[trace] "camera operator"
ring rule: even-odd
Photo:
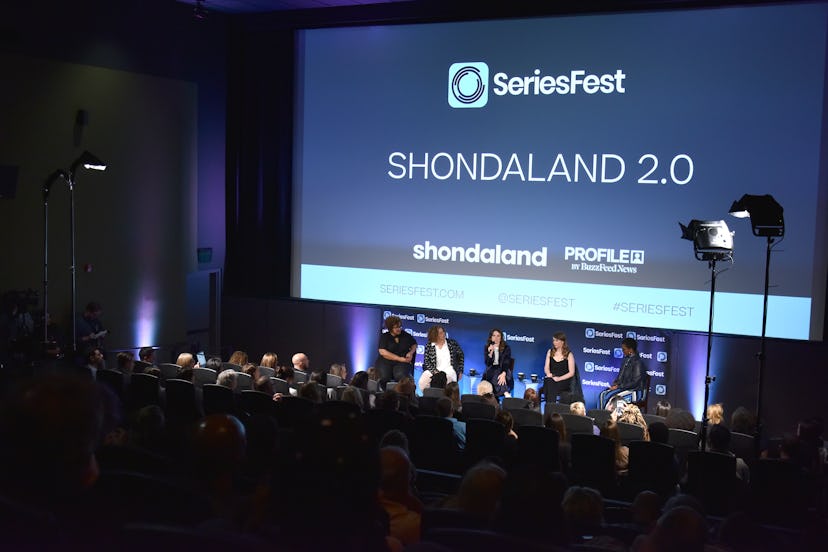
[[[76,318],[76,338],[78,351],[78,355],[84,362],[91,351],[95,349],[100,349],[102,353],[104,352],[103,343],[104,338],[108,331],[104,329],[100,317],[103,311],[102,307],[99,302],[92,301],[87,304],[83,313]]]

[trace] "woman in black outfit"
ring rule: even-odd
[[[553,346],[547,352],[544,369],[544,387],[547,403],[556,402],[559,395],[567,402],[566,398],[571,397],[576,368],[574,355],[568,347],[564,332],[558,332],[553,335]]]
[[[484,353],[486,369],[483,379],[491,383],[496,397],[499,398],[510,392],[513,387],[513,374],[511,358],[511,350],[503,337],[503,332],[496,328],[491,330],[486,344],[484,347]]]

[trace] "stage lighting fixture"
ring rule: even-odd
[[[755,195],[745,194],[738,200],[733,202],[728,213],[738,218],[746,218],[750,216],[752,231],[755,236],[779,237],[784,236],[785,227],[782,206],[770,195]]]
[[[693,241],[696,260],[705,261],[732,260],[733,242],[733,234],[723,220],[715,221],[702,221],[694,219],[686,226],[679,223],[682,233],[681,238]]]

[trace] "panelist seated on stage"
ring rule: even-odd
[[[610,408],[611,398],[621,398],[628,402],[634,402],[640,399],[643,392],[644,373],[645,369],[637,350],[637,343],[635,339],[625,338],[622,342],[621,347],[624,357],[618,376],[609,388],[599,393],[598,408]]]
[[[483,376],[483,380],[491,383],[494,395],[498,398],[505,396],[511,396],[511,392],[514,384],[511,358],[511,349],[503,337],[503,332],[496,328],[491,330],[486,345],[484,345],[484,358],[486,369]]]
[[[445,329],[439,325],[434,325],[429,330],[427,336],[429,342],[425,350],[423,366],[423,372],[418,383],[421,390],[431,386],[432,377],[439,372],[445,373],[446,382],[457,382],[462,378],[464,367],[464,352],[457,341],[446,336]]]
[[[379,382],[383,389],[386,383],[391,380],[400,381],[403,377],[413,375],[413,364],[417,346],[416,340],[409,334],[402,330],[402,322],[400,318],[392,315],[385,319],[386,332],[382,333],[379,340],[379,353],[375,365],[380,375]]]

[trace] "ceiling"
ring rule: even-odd
[[[388,3],[405,1],[407,0],[204,0],[200,3],[202,8],[206,10],[234,14],[246,14],[263,13],[287,10],[295,10],[363,5]],[[198,0],[176,0],[194,6],[198,4]]]

